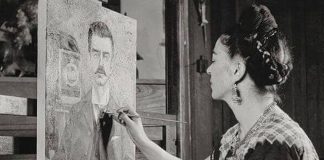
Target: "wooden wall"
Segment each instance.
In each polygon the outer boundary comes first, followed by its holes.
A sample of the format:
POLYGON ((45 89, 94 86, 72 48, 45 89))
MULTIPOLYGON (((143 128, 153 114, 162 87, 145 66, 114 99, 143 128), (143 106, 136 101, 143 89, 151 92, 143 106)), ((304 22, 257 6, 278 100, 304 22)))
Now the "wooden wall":
MULTIPOLYGON (((209 77, 206 73, 201 74, 196 71, 196 60, 198 60, 200 56, 204 56, 207 59, 211 59, 212 45, 210 41, 211 38, 210 33, 210 27, 208 24, 207 31, 207 43, 204 45, 203 29, 200 25, 198 10, 198 6, 197 1, 189 0, 188 8, 189 10, 188 14, 189 22, 189 36, 190 74, 190 100, 191 112, 190 117, 191 123, 191 147, 192 145, 191 159, 196 160, 204 159, 209 155, 212 150, 212 128, 209 126, 212 122, 212 106, 211 91, 209 85, 209 77)), ((207 0, 206 4, 210 4, 210 0, 207 0)), ((208 14, 210 8, 208 6, 207 12, 208 14)), ((218 111, 214 113, 219 114, 218 111)), ((207 14, 209 19, 209 15, 207 14)))
MULTIPOLYGON (((294 59, 294 68, 288 81, 282 88, 280 94, 283 101, 281 108, 300 124, 312 141, 320 157, 324 159, 324 62, 324 10, 323 12, 324 3, 320 0, 313 0, 305 1, 297 0, 268 1, 264 0, 264 4, 269 7, 276 19, 281 30, 286 34, 289 41, 294 59)), ((202 159, 206 157, 214 145, 217 149, 222 134, 230 127, 237 123, 231 111, 225 103, 211 100, 210 96, 209 81, 209 76, 198 74, 195 70, 195 66, 192 66, 190 77, 191 83, 191 115, 192 123, 191 127, 192 135, 192 159, 202 159)), ((238 17, 241 10, 250 3, 250 0, 207 0, 208 10, 208 19, 210 23, 208 29, 208 38, 209 43, 204 47, 202 36, 202 31, 198 24, 197 13, 195 9, 194 0, 189 0, 189 20, 190 58, 191 63, 194 63, 200 55, 205 55, 210 61, 211 50, 218 37, 222 33, 230 26, 234 24, 238 17)))
POLYGON ((324 64, 322 63, 324 60, 324 12, 323 10, 324 4, 321 0, 299 1, 286 0, 279 3, 266 3, 272 11, 277 20, 280 27, 287 36, 292 48, 292 53, 294 57, 294 68, 289 79, 287 84, 284 87, 281 96, 283 100, 282 108, 295 120, 297 121, 307 134, 312 141, 321 159, 324 158, 324 106, 324 64))

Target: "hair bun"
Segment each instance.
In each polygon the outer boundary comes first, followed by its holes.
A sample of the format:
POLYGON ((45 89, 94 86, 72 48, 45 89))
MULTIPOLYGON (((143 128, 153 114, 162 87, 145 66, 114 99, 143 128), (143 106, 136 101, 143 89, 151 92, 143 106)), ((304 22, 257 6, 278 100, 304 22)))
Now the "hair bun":
POLYGON ((286 64, 280 64, 280 67, 278 68, 278 72, 280 76, 277 80, 277 84, 281 84, 285 83, 286 79, 287 80, 289 73, 291 70, 291 68, 286 64))
POLYGON ((261 37, 263 37, 265 33, 267 33, 275 28, 278 28, 278 26, 275 19, 268 8, 266 7, 267 6, 254 4, 242 12, 242 13, 239 20, 239 29, 243 37, 248 37, 252 35, 252 36, 256 34, 261 37))
POLYGON ((266 6, 254 4, 243 11, 239 19, 239 23, 235 29, 228 32, 229 37, 227 44, 233 57, 234 54, 239 54, 246 59, 247 72, 251 78, 259 88, 263 89, 267 86, 272 85, 282 84, 286 81, 292 67, 292 62, 288 46, 285 38, 279 30, 275 19, 268 8, 266 6))
POLYGON ((247 61, 250 63, 249 70, 255 77, 258 76, 256 82, 259 86, 263 86, 279 84, 283 84, 287 79, 289 73, 291 69, 285 62, 281 61, 279 57, 285 56, 285 54, 290 54, 281 49, 285 46, 279 41, 283 41, 279 37, 277 29, 273 29, 264 35, 261 40, 257 38, 254 41, 255 48, 255 52, 251 59, 247 61))

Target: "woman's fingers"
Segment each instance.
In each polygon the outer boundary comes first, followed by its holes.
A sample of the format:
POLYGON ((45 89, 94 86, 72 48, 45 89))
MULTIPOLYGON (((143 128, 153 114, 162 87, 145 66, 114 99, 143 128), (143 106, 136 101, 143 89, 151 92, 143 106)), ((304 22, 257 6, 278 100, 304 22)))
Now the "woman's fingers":
POLYGON ((123 107, 119 109, 118 108, 117 113, 118 113, 122 112, 133 115, 138 115, 134 109, 129 107, 123 107))
POLYGON ((123 112, 120 112, 118 118, 119 116, 120 123, 122 123, 124 125, 129 126, 133 126, 134 124, 134 123, 128 116, 128 115, 123 112))
POLYGON ((118 116, 115 114, 112 115, 112 116, 115 121, 120 123, 119 116, 118 114, 118 116))
POLYGON ((117 117, 120 117, 121 113, 125 113, 123 114, 127 115, 128 118, 136 123, 140 123, 141 122, 139 117, 140 117, 138 113, 132 108, 130 108, 125 107, 118 109, 117 112, 118 114, 119 112, 119 116, 117 117))
POLYGON ((125 126, 126 126, 128 132, 130 136, 134 142, 135 143, 139 144, 143 143, 148 139, 145 133, 140 117, 135 111, 134 109, 124 107, 126 108, 121 108, 117 110, 119 122, 125 126))

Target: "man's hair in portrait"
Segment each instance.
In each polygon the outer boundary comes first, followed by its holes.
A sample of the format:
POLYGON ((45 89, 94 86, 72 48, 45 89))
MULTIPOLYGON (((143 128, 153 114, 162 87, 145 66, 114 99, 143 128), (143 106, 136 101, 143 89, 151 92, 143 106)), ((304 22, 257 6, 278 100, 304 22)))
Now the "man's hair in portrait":
POLYGON ((110 30, 106 24, 100 21, 98 21, 91 23, 90 26, 88 33, 88 49, 90 53, 92 42, 90 41, 92 41, 91 39, 93 35, 100 36, 98 37, 105 38, 110 38, 112 43, 112 47, 113 47, 112 49, 114 50, 114 43, 112 35, 110 30))

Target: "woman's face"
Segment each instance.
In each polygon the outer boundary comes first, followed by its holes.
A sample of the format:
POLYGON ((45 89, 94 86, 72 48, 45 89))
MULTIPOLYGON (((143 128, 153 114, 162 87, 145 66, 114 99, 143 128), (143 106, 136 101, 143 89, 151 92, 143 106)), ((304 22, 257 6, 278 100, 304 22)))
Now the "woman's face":
POLYGON ((212 98, 215 99, 224 99, 224 98, 227 94, 231 94, 232 83, 231 82, 232 76, 231 66, 232 62, 231 58, 228 53, 229 51, 227 47, 221 41, 222 37, 219 37, 217 41, 213 50, 212 60, 212 64, 208 67, 207 72, 211 77, 210 78, 211 87, 212 91, 212 98))

